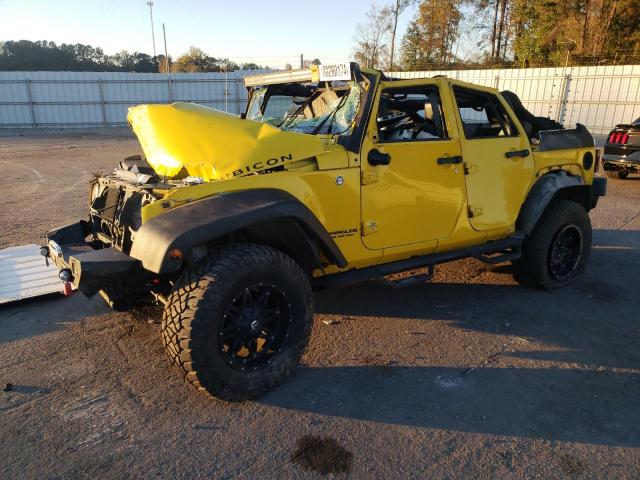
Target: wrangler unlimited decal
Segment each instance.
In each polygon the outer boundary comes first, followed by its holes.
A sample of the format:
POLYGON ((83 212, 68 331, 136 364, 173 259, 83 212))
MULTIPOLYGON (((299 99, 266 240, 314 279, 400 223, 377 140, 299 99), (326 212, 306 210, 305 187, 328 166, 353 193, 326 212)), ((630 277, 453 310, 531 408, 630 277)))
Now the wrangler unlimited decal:
POLYGON ((350 237, 354 235, 354 234, 358 232, 358 228, 350 228, 352 229, 341 230, 337 231, 329 232, 332 238, 341 238, 350 237))
POLYGON ((252 164, 239 169, 233 170, 233 176, 239 176, 247 173, 251 173, 254 171, 258 171, 275 167, 288 161, 293 159, 293 156, 290 152, 288 155, 283 155, 278 158, 271 158, 265 161, 259 161, 252 164))

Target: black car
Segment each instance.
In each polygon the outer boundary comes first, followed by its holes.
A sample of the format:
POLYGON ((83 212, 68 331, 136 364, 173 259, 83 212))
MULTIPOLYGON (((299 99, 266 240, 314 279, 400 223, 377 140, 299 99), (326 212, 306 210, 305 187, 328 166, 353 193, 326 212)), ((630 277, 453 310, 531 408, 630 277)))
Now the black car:
POLYGON ((616 126, 610 133, 604 146, 603 167, 609 177, 624 179, 631 173, 640 173, 640 117, 630 124, 621 124, 616 126))

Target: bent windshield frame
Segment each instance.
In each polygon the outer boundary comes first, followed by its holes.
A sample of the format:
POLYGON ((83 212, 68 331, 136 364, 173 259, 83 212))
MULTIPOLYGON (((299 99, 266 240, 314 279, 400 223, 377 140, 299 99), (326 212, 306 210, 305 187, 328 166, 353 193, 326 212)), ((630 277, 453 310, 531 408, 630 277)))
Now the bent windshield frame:
POLYGON ((247 119, 264 122, 286 131, 292 131, 309 134, 320 134, 337 136, 348 135, 352 132, 355 126, 357 115, 363 101, 364 95, 363 85, 355 81, 347 82, 329 82, 302 84, 295 83, 270 85, 254 89, 246 114, 247 119))

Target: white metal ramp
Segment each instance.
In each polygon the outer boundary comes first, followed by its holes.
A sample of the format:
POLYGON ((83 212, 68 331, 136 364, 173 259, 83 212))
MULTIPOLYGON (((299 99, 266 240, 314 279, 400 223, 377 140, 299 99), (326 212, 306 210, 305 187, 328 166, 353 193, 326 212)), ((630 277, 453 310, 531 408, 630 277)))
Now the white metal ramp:
POLYGON ((57 292, 63 293, 64 285, 58 276, 58 269, 51 263, 48 268, 39 252, 40 246, 33 244, 0 249, 0 304, 57 292))

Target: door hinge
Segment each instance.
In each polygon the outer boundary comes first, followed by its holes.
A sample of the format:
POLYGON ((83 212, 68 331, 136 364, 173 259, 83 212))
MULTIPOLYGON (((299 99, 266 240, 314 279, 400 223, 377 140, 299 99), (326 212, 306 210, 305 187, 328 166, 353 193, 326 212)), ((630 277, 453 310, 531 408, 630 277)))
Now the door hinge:
POLYGON ((480 207, 475 207, 469 206, 468 209, 468 218, 472 218, 480 216, 483 214, 483 209, 480 207))
POLYGON ((369 220, 371 221, 366 221, 362 223, 362 229, 361 227, 362 236, 365 236, 374 233, 378 231, 378 225, 376 221, 375 221, 369 220))
POLYGON ((464 165, 464 171, 465 175, 466 175, 479 172, 479 165, 477 164, 470 164, 465 162, 464 165))
POLYGON ((379 182, 379 176, 377 172, 371 172, 361 171, 361 185, 367 185, 379 182))

